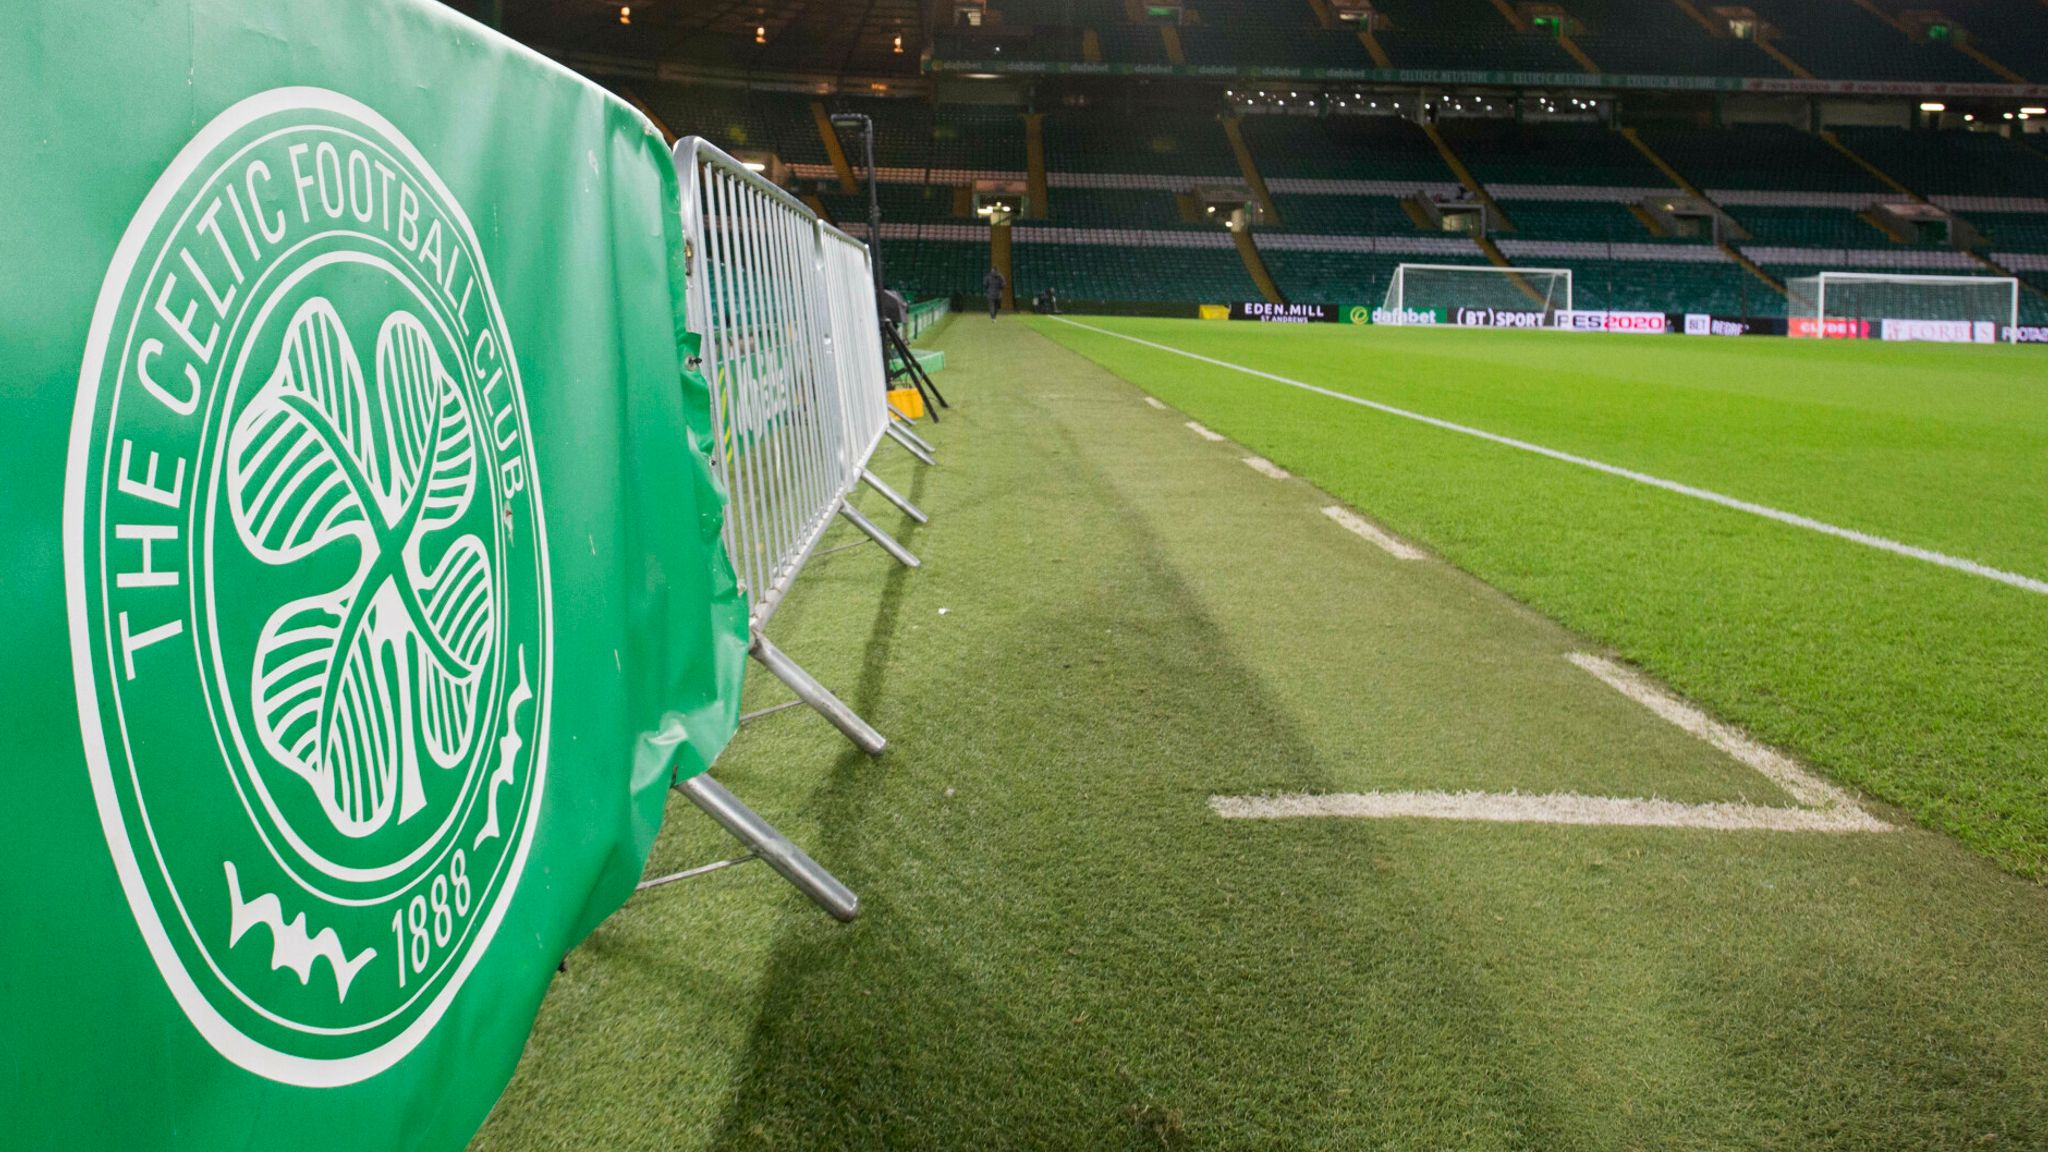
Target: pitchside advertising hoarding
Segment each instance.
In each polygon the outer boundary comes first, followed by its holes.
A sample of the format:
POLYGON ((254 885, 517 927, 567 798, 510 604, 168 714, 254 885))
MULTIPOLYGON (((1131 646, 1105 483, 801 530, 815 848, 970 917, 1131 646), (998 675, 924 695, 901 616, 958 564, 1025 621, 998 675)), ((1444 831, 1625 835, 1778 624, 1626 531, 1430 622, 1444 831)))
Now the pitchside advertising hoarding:
POLYGON ((1792 317, 1786 322, 1787 334, 1799 338, 1848 339, 1873 339, 1892 341, 1989 344, 2003 341, 2025 343, 2048 342, 2039 326, 2013 326, 1978 320, 1941 320, 1882 318, 1875 320, 1831 317, 1820 320, 1810 317, 1792 317))
POLYGON ((1766 335, 1785 336, 1787 322, 1782 318, 1729 316, 1693 313, 1673 318, 1681 323, 1680 331, 1689 336, 1729 336, 1766 335))
POLYGON ((54 0, 0 43, 0 93, 18 113, 0 127, 0 194, 13 213, 0 239, 10 377, 0 438, 9 610, 0 698, 15 749, 0 825, 0 1001, 0 1144, 26 1148, 461 1148, 509 1078, 546 985, 567 951, 633 890, 674 776, 704 769, 733 731, 746 614, 719 540, 723 506, 702 451, 711 434, 705 392, 678 345, 680 230, 676 180, 663 143, 640 116, 596 88, 427 0, 272 6, 237 0, 186 0, 106 13, 80 0, 54 0))
POLYGON ((1548 317, 1544 311, 1507 309, 1457 307, 1448 310, 1450 324, 1463 327, 1514 328, 1542 328, 1548 326, 1548 317))
POLYGON ((1277 323, 1336 323, 1344 319, 1345 310, 1342 306, 1307 303, 1276 304, 1263 301, 1240 301, 1229 304, 1229 319, 1277 323))
MULTIPOLYGON (((1823 325, 1810 318, 1753 317, 1612 310, 1557 310, 1548 314, 1532 310, 1477 308, 1369 308, 1363 305, 1285 304, 1238 302, 1227 305, 1228 318, 1275 323, 1341 323, 1407 326, 1481 327, 1703 336, 1781 336, 1965 343, 2048 343, 2048 325, 2001 326, 1982 321, 1829 318, 1823 325)), ((1226 306, 1214 306, 1220 316, 1226 306)))
POLYGON ((1578 331, 1597 331, 1663 334, 1670 328, 1666 314, 1659 312, 1576 310, 1565 309, 1555 312, 1555 326, 1560 329, 1578 331))
POLYGON ((1372 323, 1375 311, 1362 305, 1307 303, 1276 304, 1264 301, 1239 301, 1223 306, 1202 306, 1206 316, 1212 307, 1218 310, 1223 319, 1272 323, 1345 323, 1357 325, 1372 323))

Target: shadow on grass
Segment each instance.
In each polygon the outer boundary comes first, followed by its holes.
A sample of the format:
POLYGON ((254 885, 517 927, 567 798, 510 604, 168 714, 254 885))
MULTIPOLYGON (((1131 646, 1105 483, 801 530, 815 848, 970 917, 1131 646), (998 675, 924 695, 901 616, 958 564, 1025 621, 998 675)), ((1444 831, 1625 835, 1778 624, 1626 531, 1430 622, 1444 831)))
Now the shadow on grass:
MULTIPOLYGON (((1452 964, 1424 897, 1377 857, 1372 829, 1228 827, 1207 813, 1206 796, 1253 778, 1323 784, 1309 747, 1185 591, 1134 510, 1096 505, 1084 524, 1058 496, 951 530, 1029 533, 1025 548, 985 535, 977 544, 995 560, 948 577, 1003 611, 971 651, 904 656, 905 604, 922 573, 889 572, 850 699, 896 740, 878 763, 848 749, 809 803, 822 832, 814 849, 863 894, 864 919, 844 930, 817 918, 794 921, 776 941, 741 1076, 717 1148, 1169 1148, 1224 1143, 1305 1146, 1338 1132, 1392 1139, 1430 1112, 1494 1117, 1506 1130, 1541 1134, 1551 1123, 1483 993, 1452 964), (1332 937, 1381 942, 1345 955, 1324 945, 1332 937), (1094 576, 1052 561, 1093 552, 1094 576), (1432 1001, 1426 1022, 1406 1008, 1410 995, 1432 1001)), ((1083 473, 1052 481, 1074 498, 1100 501, 1111 487, 1083 473)), ((972 486, 1018 485, 1012 470, 978 458, 972 486)), ((1061 436, 1060 467, 1087 468, 1073 443, 1061 436)), ((1011 462, 1028 473, 1036 452, 1011 462)))

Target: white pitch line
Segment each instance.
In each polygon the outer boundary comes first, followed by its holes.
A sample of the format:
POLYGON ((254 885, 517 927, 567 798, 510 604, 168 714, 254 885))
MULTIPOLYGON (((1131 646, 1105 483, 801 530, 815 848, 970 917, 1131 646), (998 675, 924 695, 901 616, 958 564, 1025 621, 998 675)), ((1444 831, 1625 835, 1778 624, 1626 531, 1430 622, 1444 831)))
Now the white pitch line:
POLYGON ((1601 657, 1573 652, 1567 659, 1650 711, 1760 773, 1794 798, 1799 807, 1777 807, 1731 802, 1688 804, 1668 800, 1586 796, 1570 792, 1539 794, 1429 791, 1210 797, 1210 808, 1225 819, 1361 818, 1418 818, 1489 822, 1840 833, 1886 832, 1893 827, 1864 811, 1847 793, 1813 776, 1794 761, 1709 716, 1627 668, 1601 657))
POLYGON ((1226 437, 1194 421, 1187 421, 1186 426, 1204 439, 1214 442, 1224 441, 1226 437))
POLYGON ((1213 796, 1208 804, 1222 819, 1365 818, 1417 818, 1480 822, 1684 828, 1727 831, 1748 830, 1842 833, 1886 830, 1857 808, 1780 808, 1737 803, 1687 804, 1664 800, 1583 796, 1575 793, 1539 794, 1423 791, 1260 796, 1213 796))
POLYGON ((1323 513, 1337 523, 1398 559, 1409 561, 1426 559, 1426 553, 1417 548, 1382 530, 1341 506, 1329 506, 1322 509, 1323 513))
POLYGON ((1161 401, 1154 397, 1146 396, 1144 399, 1145 403, 1156 409, 1165 410, 1168 406, 1161 401))
POLYGON ((1668 722, 1702 740, 1775 783, 1800 804, 1811 808, 1854 810, 1879 829, 1889 826, 1861 812, 1851 795, 1811 774, 1789 757, 1766 746, 1733 727, 1716 720, 1628 668, 1606 658, 1584 653, 1571 653, 1566 659, 1668 722))
POLYGON ((1052 317, 1061 323, 1292 387, 1387 414, 1541 456, 1875 549, 1987 579, 2036 594, 2048 595, 2048 582, 1922 547, 1847 528, 1731 496, 1360 397, 1060 317, 1052 317))
POLYGON ((1243 463, 1255 471, 1270 478, 1277 480, 1285 480, 1290 478, 1290 473, 1263 457, 1254 456, 1244 458, 1243 463))

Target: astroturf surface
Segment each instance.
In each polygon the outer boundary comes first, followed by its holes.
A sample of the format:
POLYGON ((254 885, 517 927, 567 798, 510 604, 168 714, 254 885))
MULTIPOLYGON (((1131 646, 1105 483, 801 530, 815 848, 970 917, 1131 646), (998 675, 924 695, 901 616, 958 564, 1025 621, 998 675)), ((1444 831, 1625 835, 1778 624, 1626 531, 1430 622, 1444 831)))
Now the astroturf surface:
MULTIPOLYGON (((2037 879, 2048 867, 2048 597, 1751 516, 1057 322, 1042 322, 1042 331, 1328 490, 1578 632, 1607 644, 1709 708, 2037 879)), ((2048 356, 2033 348, 1950 346, 1084 319, 1089 324, 2040 579, 2048 578, 2048 356)))
MULTIPOLYGON (((1344 499, 1468 566, 1496 524, 1535 538, 1578 530, 1570 513, 1542 510, 1531 474, 1463 458, 1463 444, 1404 443, 1339 411, 1294 416, 1259 383, 1133 359, 1118 367, 1186 411, 1153 409, 1137 388, 1018 323, 959 317, 935 341, 949 353, 938 470, 886 449, 881 471, 933 513, 927 528, 879 515, 926 563, 911 573, 868 546, 824 556, 800 579, 770 633, 892 738, 888 754, 869 761, 807 710, 777 712, 745 727, 715 772, 861 892, 862 919, 836 926, 757 864, 639 895, 567 959, 511 1087, 477 1149, 1445 1148, 1617 1149, 2041 1147, 2048 1137, 2048 905, 2040 889, 1883 803, 1868 805, 1896 831, 1832 834, 1358 820, 1225 821, 1210 796, 1427 789, 1790 803, 1776 788, 1575 669, 1564 656, 1601 648, 1442 559, 1397 561, 1323 516, 1325 492, 1247 469, 1248 447, 1199 439, 1183 425, 1192 415, 1304 471, 1347 443, 1444 473, 1398 485, 1373 472, 1344 499), (1434 530, 1383 490, 1424 493, 1481 521, 1434 530)), ((704 818, 675 803, 649 872, 685 867, 732 851, 704 818)), ((1858 580, 1811 595, 1839 605, 1906 579, 1856 557, 1810 573, 1858 580)), ((1491 578, 1526 600, 1566 583, 1534 552, 1491 578)), ((1634 519, 1578 478, 1594 526, 1656 524, 1649 493, 1632 493, 1634 519)), ((2036 601, 1997 589, 2013 632, 2036 601)), ((1647 566, 1675 548, 1654 536, 1629 545, 1647 566)), ((1733 541, 1750 528, 1730 520, 1685 531, 1733 541)), ((755 675, 750 708, 787 698, 755 675)), ((1955 600, 1936 619, 1988 609, 1955 600)), ((1691 594, 1722 596, 1704 571, 1691 594)), ((1783 545, 1760 568, 1800 558, 1783 545)))

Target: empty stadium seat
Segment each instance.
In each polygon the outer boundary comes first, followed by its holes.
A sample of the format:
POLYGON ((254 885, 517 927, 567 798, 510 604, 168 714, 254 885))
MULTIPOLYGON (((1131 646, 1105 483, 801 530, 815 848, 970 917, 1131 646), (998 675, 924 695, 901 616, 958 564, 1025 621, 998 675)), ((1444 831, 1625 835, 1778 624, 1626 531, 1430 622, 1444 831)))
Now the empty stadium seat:
POLYGON ((1671 182, 1634 147, 1603 124, 1574 122, 1526 123, 1505 119, 1453 118, 1441 121, 1440 130, 1470 171, 1485 184, 1551 185, 1556 186, 1589 185, 1665 188, 1671 182))
POLYGON ((1052 287, 1064 301, 1146 302, 1223 302, 1260 299, 1260 294, 1233 247, 1192 248, 1089 242, 1045 242, 1030 235, 1033 229, 1017 228, 1012 249, 1014 292, 1020 300, 1052 287))

